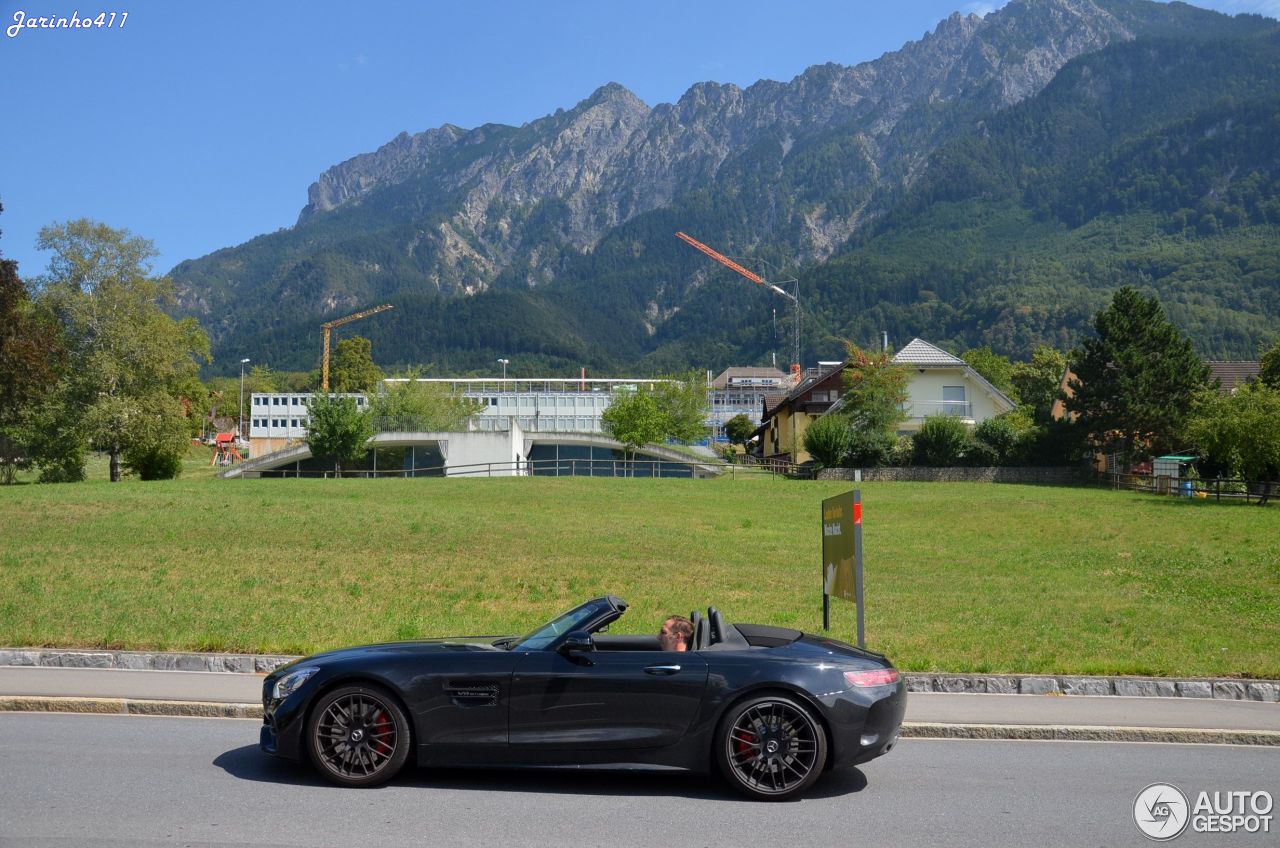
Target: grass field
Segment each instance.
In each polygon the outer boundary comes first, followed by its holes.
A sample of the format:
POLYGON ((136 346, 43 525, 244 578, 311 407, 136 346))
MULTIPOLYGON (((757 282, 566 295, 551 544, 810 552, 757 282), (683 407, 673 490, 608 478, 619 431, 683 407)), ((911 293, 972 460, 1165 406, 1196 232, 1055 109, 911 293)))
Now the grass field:
MULTIPOLYGON (((850 484, 753 478, 733 481, 573 479, 441 480, 214 480, 193 459, 189 475, 175 482, 106 484, 98 467, 85 485, 0 487, 0 644, 302 653, 343 644, 410 637, 521 630, 588 596, 612 591, 634 604, 618 631, 655 631, 665 613, 716 604, 730 619, 817 629, 820 625, 820 501, 850 484)), ((1146 674, 1280 677, 1280 511, 1099 490, 976 484, 864 483, 868 644, 910 670, 1146 674)), ((833 635, 853 641, 853 606, 833 599, 833 635)))

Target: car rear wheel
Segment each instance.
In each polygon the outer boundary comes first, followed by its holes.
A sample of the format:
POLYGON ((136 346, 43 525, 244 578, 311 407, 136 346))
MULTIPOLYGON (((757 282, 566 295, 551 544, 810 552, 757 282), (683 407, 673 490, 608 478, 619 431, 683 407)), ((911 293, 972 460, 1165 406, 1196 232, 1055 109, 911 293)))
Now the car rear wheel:
POLYGON ((361 787, 378 786, 395 776, 406 763, 410 747, 409 723, 393 697, 376 687, 355 685, 338 688, 321 696, 312 713, 308 725, 308 743, 312 760, 326 777, 339 785, 361 787))
POLYGON ((735 789, 751 798, 765 800, 783 800, 795 797, 810 787, 821 774, 826 760, 827 742, 823 727, 808 708, 793 698, 782 695, 768 695, 748 700, 734 706, 721 722, 716 742, 717 760, 722 772, 735 789))

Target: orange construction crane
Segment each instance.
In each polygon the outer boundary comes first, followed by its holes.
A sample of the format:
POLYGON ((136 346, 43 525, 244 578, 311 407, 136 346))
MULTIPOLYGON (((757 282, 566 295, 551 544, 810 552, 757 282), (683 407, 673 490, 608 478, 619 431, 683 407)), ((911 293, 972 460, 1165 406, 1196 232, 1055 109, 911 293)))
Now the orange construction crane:
POLYGON ((381 305, 376 307, 366 310, 328 322, 322 323, 323 339, 322 376, 322 391, 328 393, 330 352, 330 335, 333 328, 394 308, 392 305, 381 305))
POLYGON ((801 340, 800 317, 799 284, 797 279, 782 280, 778 282, 789 282, 795 285, 795 294, 786 291, 776 283, 770 282, 706 245, 683 232, 676 232, 676 237, 713 259, 753 282, 763 286, 786 298, 792 302, 793 312, 794 344, 794 358, 791 371, 797 374, 800 370, 801 340))

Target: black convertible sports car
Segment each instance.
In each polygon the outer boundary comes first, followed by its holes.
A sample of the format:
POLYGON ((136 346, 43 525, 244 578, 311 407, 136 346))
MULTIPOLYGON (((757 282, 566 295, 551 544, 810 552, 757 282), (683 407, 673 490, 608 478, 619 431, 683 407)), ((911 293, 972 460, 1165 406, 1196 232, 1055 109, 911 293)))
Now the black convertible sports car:
POLYGON ((345 786, 373 786, 391 779, 413 755, 419 765, 659 765, 705 772, 717 767, 737 790, 757 799, 784 799, 805 791, 826 769, 852 766, 887 753, 896 742, 906 703, 905 684, 887 658, 834 640, 789 629, 748 624, 728 625, 716 608, 692 616, 694 632, 689 652, 660 651, 657 636, 609 635, 602 632, 628 608, 620 598, 610 596, 592 599, 522 637, 457 638, 373 645, 318 654, 276 669, 264 682, 264 721, 259 745, 268 753, 299 761, 309 758, 328 779, 345 786))

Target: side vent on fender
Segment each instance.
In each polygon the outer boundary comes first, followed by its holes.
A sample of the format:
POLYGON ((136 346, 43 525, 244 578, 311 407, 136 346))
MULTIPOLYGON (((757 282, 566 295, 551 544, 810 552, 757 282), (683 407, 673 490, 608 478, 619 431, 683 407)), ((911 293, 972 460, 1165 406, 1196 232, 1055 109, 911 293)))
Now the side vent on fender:
POLYGON ((459 679, 447 681, 444 686, 444 690, 451 698, 454 705, 462 708, 479 707, 490 707, 497 706, 498 700, 498 686, 495 682, 459 679))

